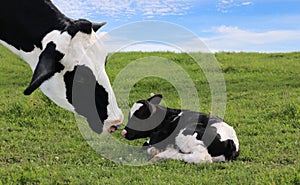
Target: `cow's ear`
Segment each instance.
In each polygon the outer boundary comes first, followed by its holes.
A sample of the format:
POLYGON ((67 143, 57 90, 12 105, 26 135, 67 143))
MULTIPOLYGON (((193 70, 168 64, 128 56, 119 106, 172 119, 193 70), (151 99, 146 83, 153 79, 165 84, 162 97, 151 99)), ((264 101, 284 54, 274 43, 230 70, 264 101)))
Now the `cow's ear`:
POLYGON ((153 104, 157 105, 161 102, 162 98, 162 95, 160 94, 156 94, 154 95, 147 100, 153 104))
POLYGON ((41 54, 40 54, 38 63, 34 71, 32 79, 30 84, 26 89, 24 92, 25 95, 29 95, 35 90, 45 81, 52 77, 55 73, 62 71, 65 67, 59 62, 64 56, 65 55, 59 52, 60 51, 55 50, 56 46, 53 42, 49 42, 46 47, 41 54))
POLYGON ((106 22, 101 22, 103 23, 92 23, 92 28, 94 32, 97 32, 100 28, 106 24, 106 22))

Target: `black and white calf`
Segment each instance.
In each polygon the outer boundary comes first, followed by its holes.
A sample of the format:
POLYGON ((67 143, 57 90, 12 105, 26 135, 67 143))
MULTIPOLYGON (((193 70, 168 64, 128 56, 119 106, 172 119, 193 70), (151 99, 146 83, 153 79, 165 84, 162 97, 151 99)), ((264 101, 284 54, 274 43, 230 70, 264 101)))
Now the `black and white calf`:
POLYGON ((25 95, 29 95, 38 88, 40 87, 43 93, 58 105, 66 109, 77 113, 87 118, 90 126, 96 133, 107 133, 113 131, 119 127, 123 120, 123 115, 117 104, 116 99, 105 70, 105 65, 107 53, 103 45, 97 38, 95 32, 106 23, 93 23, 84 19, 74 20, 67 17, 63 14, 52 4, 50 0, 6 0, 1 2, 0 9, 0 43, 2 44, 25 60, 34 72, 31 83, 24 92, 25 95))
POLYGON ((236 159, 239 154, 239 142, 235 130, 220 118, 206 114, 192 111, 167 108, 159 105, 162 99, 162 95, 155 95, 147 100, 140 100, 134 104, 129 114, 128 123, 122 132, 122 136, 126 139, 131 140, 150 137, 150 140, 143 145, 148 147, 148 153, 156 155, 153 158, 160 159, 179 159, 191 163, 219 161, 227 161, 236 159))

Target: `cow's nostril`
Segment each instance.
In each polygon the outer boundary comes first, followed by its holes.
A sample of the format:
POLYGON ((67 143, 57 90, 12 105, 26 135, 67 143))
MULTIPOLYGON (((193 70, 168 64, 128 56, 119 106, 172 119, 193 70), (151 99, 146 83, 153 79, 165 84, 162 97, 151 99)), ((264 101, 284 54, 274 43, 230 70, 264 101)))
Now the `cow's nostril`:
POLYGON ((125 131, 124 129, 121 133, 121 135, 125 138, 127 133, 126 129, 125 131))

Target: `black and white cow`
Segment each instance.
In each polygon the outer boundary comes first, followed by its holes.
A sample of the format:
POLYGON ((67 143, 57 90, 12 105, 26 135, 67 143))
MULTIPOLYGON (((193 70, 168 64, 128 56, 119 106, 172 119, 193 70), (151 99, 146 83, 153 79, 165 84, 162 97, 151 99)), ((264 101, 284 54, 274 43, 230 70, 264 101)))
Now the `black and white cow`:
POLYGON ((93 23, 84 19, 74 20, 65 16, 54 6, 50 0, 6 0, 1 2, 0 7, 0 43, 2 44, 25 60, 30 66, 33 71, 33 76, 30 84, 23 93, 29 95, 38 88, 47 96, 58 105, 66 109, 77 113, 85 117, 89 123, 90 127, 97 133, 106 133, 114 131, 119 127, 123 120, 123 115, 117 104, 116 99, 105 70, 105 64, 107 56, 107 52, 104 48, 103 44, 97 39, 95 32, 106 23, 93 23))
POLYGON ((192 111, 167 108, 159 105, 162 99, 162 95, 155 95, 147 100, 140 100, 134 104, 129 114, 128 123, 122 132, 122 136, 126 139, 131 140, 150 137, 150 140, 143 145, 148 147, 148 153, 155 155, 154 158, 159 159, 179 159, 191 163, 219 161, 227 161, 236 159, 239 154, 239 142, 234 129, 223 121, 221 118, 198 112, 192 111), (171 145, 176 147, 168 147, 171 145))

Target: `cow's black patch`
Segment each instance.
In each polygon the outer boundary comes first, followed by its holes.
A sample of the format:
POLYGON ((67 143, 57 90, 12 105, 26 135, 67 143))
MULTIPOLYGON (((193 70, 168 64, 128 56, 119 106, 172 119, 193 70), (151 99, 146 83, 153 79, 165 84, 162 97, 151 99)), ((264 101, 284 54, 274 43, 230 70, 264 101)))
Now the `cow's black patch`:
POLYGON ((70 24, 71 20, 65 16, 48 0, 10 0, 1 2, 0 11, 0 23, 1 27, 0 32, 0 39, 15 47, 17 49, 29 52, 33 50, 35 45, 42 50, 42 40, 46 34, 54 30, 63 30, 70 24))
POLYGON ((49 42, 43 52, 41 53, 39 57, 39 61, 34 71, 33 76, 31 82, 29 86, 24 92, 25 95, 29 95, 35 90, 45 81, 49 79, 56 73, 57 73, 61 72, 64 68, 64 66, 59 62, 64 56, 65 55, 56 50, 56 46, 53 42, 49 42))
POLYGON ((108 100, 108 94, 106 90, 102 86, 98 84, 94 75, 92 71, 88 67, 84 66, 76 66, 73 71, 68 72, 64 75, 64 79, 66 86, 66 96, 68 100, 74 107, 76 112, 81 115, 87 118, 90 126, 95 132, 100 133, 102 132, 103 123, 108 117, 107 111, 107 107, 109 103, 108 100))
POLYGON ((71 23, 66 30, 73 38, 78 32, 82 32, 87 34, 91 34, 92 30, 92 23, 90 21, 83 19, 78 19, 80 20, 76 20, 71 23))

